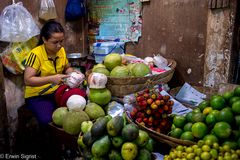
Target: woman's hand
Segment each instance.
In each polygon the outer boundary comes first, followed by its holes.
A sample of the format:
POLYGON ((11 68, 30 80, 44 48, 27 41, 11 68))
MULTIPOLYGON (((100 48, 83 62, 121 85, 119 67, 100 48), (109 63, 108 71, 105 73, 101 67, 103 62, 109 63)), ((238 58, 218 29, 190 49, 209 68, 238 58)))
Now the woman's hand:
POLYGON ((60 74, 55 74, 57 75, 53 75, 52 78, 52 83, 56 84, 60 84, 64 82, 65 78, 68 78, 69 76, 70 75, 60 74))

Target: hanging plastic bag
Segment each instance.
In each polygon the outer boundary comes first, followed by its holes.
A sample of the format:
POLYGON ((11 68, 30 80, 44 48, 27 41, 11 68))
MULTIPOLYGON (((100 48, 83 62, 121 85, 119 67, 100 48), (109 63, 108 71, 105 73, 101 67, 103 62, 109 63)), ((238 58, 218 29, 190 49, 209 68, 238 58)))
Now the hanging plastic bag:
POLYGON ((40 18, 46 21, 48 20, 57 18, 57 15, 55 5, 53 1, 54 0, 41 0, 40 8, 39 13, 39 18, 40 18))
POLYGON ((70 21, 79 19, 81 17, 85 15, 86 13, 86 9, 84 0, 68 0, 67 5, 65 9, 65 19, 70 21))
POLYGON ((1 14, 0 19, 0 41, 13 42, 24 42, 37 35, 41 32, 40 31, 33 18, 26 8, 24 8, 22 3, 20 2, 18 3, 14 3, 4 8, 1 14))
POLYGON ((25 68, 24 62, 25 62, 27 54, 37 45, 38 39, 35 37, 34 37, 29 40, 25 42, 18 42, 12 43, 5 49, 1 55, 2 62, 3 64, 7 69, 9 71, 12 73, 17 75, 22 74, 25 68))

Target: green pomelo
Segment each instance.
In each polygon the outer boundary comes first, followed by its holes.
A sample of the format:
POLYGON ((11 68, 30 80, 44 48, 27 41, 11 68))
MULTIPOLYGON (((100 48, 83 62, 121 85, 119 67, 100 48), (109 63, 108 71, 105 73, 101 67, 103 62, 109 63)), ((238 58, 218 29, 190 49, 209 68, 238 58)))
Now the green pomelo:
POLYGON ((106 68, 102 67, 97 67, 99 68, 96 68, 92 71, 95 73, 101 73, 107 76, 111 75, 110 74, 110 73, 106 68))
POLYGON ((87 104, 84 110, 88 115, 91 120, 94 120, 100 117, 105 116, 105 113, 102 107, 95 103, 91 102, 87 104))
POLYGON ((81 124, 83 121, 87 121, 90 120, 90 119, 86 113, 84 111, 80 110, 77 111, 73 110, 74 111, 69 111, 66 115, 63 120, 63 130, 67 133, 71 134, 72 135, 76 135, 80 133, 81 129, 81 124))
POLYGON ((132 71, 133 76, 138 77, 143 77, 150 73, 151 73, 151 71, 149 67, 147 67, 149 66, 143 63, 137 63, 133 66, 132 71))
POLYGON ((133 75, 132 69, 136 63, 129 63, 127 66, 128 70, 129 68, 130 75, 133 75))
POLYGON ((109 71, 110 69, 110 71, 117 66, 120 66, 122 62, 122 58, 120 54, 116 53, 111 53, 104 57, 104 64, 109 71))
POLYGON ((90 89, 89 97, 90 101, 95 103, 101 106, 104 105, 105 105, 109 103, 111 99, 111 92, 106 88, 102 89, 90 89))
POLYGON ((105 68, 107 67, 103 64, 101 63, 97 63, 99 64, 94 65, 92 71, 94 72, 96 68, 105 68))
POLYGON ((52 117, 53 123, 57 125, 62 127, 63 123, 63 120, 66 115, 68 112, 68 111, 67 107, 60 107, 55 110, 54 111, 52 115, 52 117))
POLYGON ((110 73, 110 76, 113 77, 128 77, 129 75, 129 69, 125 66, 116 66, 115 69, 114 67, 110 73))

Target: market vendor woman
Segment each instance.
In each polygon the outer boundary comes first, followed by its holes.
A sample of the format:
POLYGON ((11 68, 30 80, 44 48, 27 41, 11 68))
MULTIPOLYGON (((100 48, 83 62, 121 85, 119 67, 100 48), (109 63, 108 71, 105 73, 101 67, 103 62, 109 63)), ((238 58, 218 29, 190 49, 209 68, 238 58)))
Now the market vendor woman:
POLYGON ((40 39, 37 47, 34 48, 29 54, 26 60, 26 68, 24 73, 25 91, 25 99, 26 107, 33 112, 39 122, 40 126, 44 126, 49 123, 52 119, 52 114, 56 106, 54 96, 54 92, 63 81, 69 75, 66 75, 74 70, 71 68, 67 59, 65 51, 63 47, 64 35, 64 30, 61 24, 52 20, 47 22, 42 28, 40 34, 40 39))

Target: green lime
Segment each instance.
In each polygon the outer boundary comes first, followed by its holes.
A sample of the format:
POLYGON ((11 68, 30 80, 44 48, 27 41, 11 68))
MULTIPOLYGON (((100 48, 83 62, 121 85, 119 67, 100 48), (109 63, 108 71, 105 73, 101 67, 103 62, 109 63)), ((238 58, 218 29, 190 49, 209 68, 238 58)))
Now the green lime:
POLYGON ((180 137, 183 132, 184 131, 180 128, 176 128, 174 129, 170 132, 170 136, 176 138, 180 138, 180 137))
POLYGON ((229 106, 232 106, 233 103, 239 100, 240 100, 240 97, 236 96, 235 96, 231 98, 230 97, 229 104, 228 102, 229 106))
POLYGON ((225 100, 221 95, 217 95, 210 100, 210 104, 213 109, 220 110, 224 108, 225 106, 225 100))
POLYGON ((211 154, 209 152, 203 151, 205 152, 202 152, 200 157, 201 157, 202 160, 209 160, 211 158, 211 154))
POLYGON ((206 124, 205 124, 202 122, 197 122, 192 125, 192 130, 191 128, 193 136, 200 139, 204 137, 207 133, 208 132, 208 128, 207 128, 206 124))
POLYGON ((217 121, 217 120, 214 114, 211 113, 207 115, 205 120, 206 124, 207 124, 211 126, 213 126, 217 121))
POLYGON ((232 111, 236 114, 240 114, 240 100, 237 101, 232 104, 232 111))
MULTIPOLYGON (((233 111, 231 111, 228 109, 222 109, 219 113, 217 117, 217 120, 220 121, 226 122, 230 124, 234 121, 234 116, 232 112, 233 111)), ((240 104, 239 102, 239 106, 240 108, 240 104)))
POLYGON ((232 132, 231 126, 226 122, 217 122, 214 126, 213 131, 215 135, 219 138, 228 138, 231 134, 231 130, 232 132))
POLYGON ((211 149, 210 152, 211 156, 213 159, 217 159, 218 157, 218 151, 215 149, 211 149))
POLYGON ((234 96, 240 96, 240 86, 236 86, 238 87, 235 87, 234 92, 234 96))
POLYGON ((185 140, 194 141, 194 135, 193 137, 192 132, 188 131, 185 132, 184 131, 180 137, 180 139, 185 140))
POLYGON ((234 91, 227 91, 223 93, 222 97, 227 101, 231 100, 229 99, 234 96, 234 91))
POLYGON ((189 122, 185 124, 183 130, 186 131, 191 131, 192 125, 194 125, 190 122, 189 122))
POLYGON ((186 114, 186 118, 188 122, 192 122, 192 118, 193 112, 189 112, 186 114))
POLYGON ((184 126, 186 122, 186 118, 184 116, 180 115, 176 115, 173 119, 173 124, 178 128, 183 128, 183 126, 184 126))
POLYGON ((208 100, 203 100, 198 106, 198 107, 202 112, 204 109, 204 108, 208 107, 210 104, 208 100))
POLYGON ((207 135, 205 135, 203 139, 204 141, 209 140, 213 142, 211 143, 216 143, 214 142, 218 143, 218 139, 215 135, 209 134, 207 135))
POLYGON ((192 121, 193 123, 198 122, 204 122, 205 121, 205 117, 206 117, 204 114, 200 113, 193 113, 192 117, 192 121))

